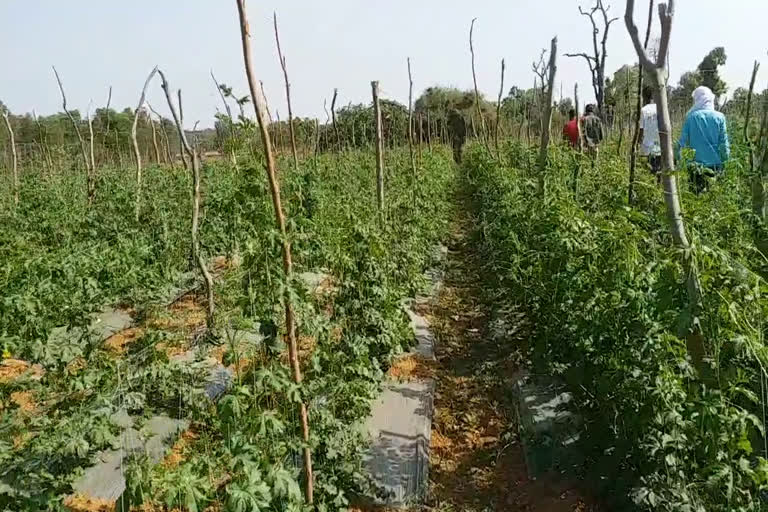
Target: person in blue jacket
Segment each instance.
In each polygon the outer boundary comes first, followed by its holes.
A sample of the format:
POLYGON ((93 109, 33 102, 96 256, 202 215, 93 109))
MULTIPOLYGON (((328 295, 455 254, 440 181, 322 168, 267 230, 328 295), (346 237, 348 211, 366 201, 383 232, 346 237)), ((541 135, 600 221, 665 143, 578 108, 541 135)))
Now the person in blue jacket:
POLYGON ((700 86, 693 91, 694 106, 688 113, 685 120, 678 146, 678 161, 681 148, 692 148, 695 152, 694 161, 687 166, 692 187, 695 193, 699 194, 708 188, 710 179, 722 173, 724 163, 730 159, 730 146, 725 115, 715 110, 715 95, 708 87, 700 86))

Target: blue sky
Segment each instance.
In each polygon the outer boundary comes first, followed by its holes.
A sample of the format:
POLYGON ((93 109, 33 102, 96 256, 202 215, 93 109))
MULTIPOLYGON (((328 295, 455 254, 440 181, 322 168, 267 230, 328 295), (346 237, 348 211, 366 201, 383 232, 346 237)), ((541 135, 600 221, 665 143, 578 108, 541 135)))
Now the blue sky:
MULTIPOLYGON (((533 82, 531 63, 554 35, 559 37, 560 53, 587 50, 592 46, 588 20, 578 14, 577 5, 588 5, 589 0, 409 0, 249 0, 248 5, 256 72, 263 81, 272 112, 286 113, 281 71, 276 54, 271 16, 277 10, 281 40, 291 80, 295 114, 325 118, 322 100, 330 98, 335 87, 339 88, 339 105, 370 101, 370 80, 379 80, 383 96, 406 102, 408 89, 406 58, 411 57, 416 94, 435 83, 471 89, 472 81, 468 40, 469 21, 476 16, 475 41, 479 89, 493 99, 498 93, 500 59, 506 58, 507 71, 505 89, 512 85, 530 87, 533 82)), ((219 99, 208 72, 213 69, 219 81, 233 85, 237 93, 246 95, 235 0, 1 0, 0 60, 4 67, 0 98, 15 113, 34 110, 43 115, 60 110, 60 100, 50 65, 55 65, 62 76, 70 105, 85 111, 91 100, 96 107, 105 104, 109 87, 113 85, 113 107, 135 106, 146 75, 156 63, 166 72, 172 87, 183 89, 186 125, 211 126, 219 99)), ((725 46, 729 61, 722 74, 732 89, 747 83, 754 59, 766 61, 758 83, 760 90, 768 86, 768 32, 763 25, 768 17, 768 3, 764 0, 678 0, 671 52, 671 74, 673 83, 682 72, 692 69, 713 46, 725 46)), ((558 82, 568 96, 577 81, 585 100, 593 97, 585 61, 560 57, 558 82)), ((608 55, 608 71, 636 60, 622 19, 612 25, 608 55)), ((151 87, 149 100, 158 111, 167 112, 158 82, 151 87)), ((644 25, 648 2, 637 0, 637 24, 644 25)), ((623 17, 624 0, 613 0, 612 14, 623 17)))

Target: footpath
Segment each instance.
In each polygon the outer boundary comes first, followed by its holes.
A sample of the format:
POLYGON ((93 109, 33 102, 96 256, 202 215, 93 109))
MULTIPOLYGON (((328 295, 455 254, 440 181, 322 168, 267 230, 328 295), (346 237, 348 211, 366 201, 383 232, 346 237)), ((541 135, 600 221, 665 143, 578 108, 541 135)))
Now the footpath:
MULTIPOLYGON (((521 402, 532 401, 526 396, 521 397, 514 390, 521 374, 524 342, 527 330, 524 314, 507 315, 517 319, 517 325, 506 325, 504 337, 494 335, 483 293, 483 280, 477 269, 482 269, 474 220, 464 208, 459 208, 446 258, 444 282, 437 300, 427 315, 436 337, 435 399, 430 448, 430 476, 429 509, 440 511, 593 511, 600 510, 580 493, 577 486, 551 473, 531 474, 530 461, 519 433, 521 402)), ((461 198, 461 206, 469 202, 461 198)))

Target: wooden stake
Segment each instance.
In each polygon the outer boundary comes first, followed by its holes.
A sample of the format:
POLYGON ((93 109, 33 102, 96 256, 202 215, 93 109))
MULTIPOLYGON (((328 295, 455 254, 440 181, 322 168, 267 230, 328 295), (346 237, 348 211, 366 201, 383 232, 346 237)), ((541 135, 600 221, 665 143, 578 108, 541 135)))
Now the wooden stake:
POLYGON ((291 143, 292 150, 294 161, 294 168, 298 171, 298 156, 293 121, 292 109, 290 91, 290 84, 287 73, 286 60, 282 53, 279 37, 276 13, 273 13, 274 29, 278 53, 279 58, 284 77, 288 114, 288 119, 291 143))
POLYGON ((142 166, 141 155, 137 139, 137 129, 138 121, 141 111, 146 100, 146 92, 152 79, 159 69, 155 66, 151 71, 147 77, 144 84, 140 95, 139 102, 135 111, 131 131, 131 136, 136 164, 136 185, 135 208, 135 221, 139 223, 141 205, 142 189, 142 166))
POLYGON ((543 199, 545 192, 545 178, 548 149, 550 138, 551 122, 553 98, 553 93, 556 75, 557 37, 554 37, 551 42, 550 54, 549 58, 548 67, 549 74, 546 84, 546 89, 544 89, 544 82, 542 82, 542 95, 546 102, 546 104, 543 109, 541 141, 538 162, 538 186, 540 195, 543 199))
POLYGON ((750 128, 751 106, 755 83, 760 64, 755 60, 753 67, 747 99, 743 136, 749 151, 749 157, 750 171, 754 172, 755 167, 754 156, 754 150, 753 145, 749 136, 750 128))
POLYGON ((505 64, 505 60, 501 59, 500 86, 497 103, 496 121, 494 137, 495 145, 497 155, 501 160, 501 155, 499 143, 499 129, 501 118, 501 108, 504 86, 505 64))
MULTIPOLYGON (((651 60, 646 51, 641 45, 637 28, 634 23, 633 17, 635 0, 626 0, 625 23, 642 66, 652 80, 655 91, 661 150, 662 172, 662 182, 664 189, 664 198, 671 235, 675 245, 681 250, 692 319, 697 318, 701 307, 701 286, 690 242, 687 237, 676 180, 671 124, 666 83, 668 77, 667 62, 675 4, 674 0, 657 5, 661 28, 661 38, 655 61, 651 60)), ((692 331, 688 337, 688 349, 695 367, 703 374, 708 373, 704 359, 706 355, 702 330, 698 324, 691 324, 692 331)))
POLYGON ((213 330, 215 326, 214 310, 215 304, 213 286, 213 280, 206 263, 199 249, 198 228, 201 197, 200 191, 201 181, 200 164, 198 151, 192 148, 187 139, 181 120, 180 114, 177 114, 172 98, 169 85, 163 71, 157 70, 161 78, 161 86, 165 94, 170 110, 178 131, 182 146, 192 164, 193 194, 191 235, 192 241, 192 258, 197 264, 204 279, 207 295, 206 325, 209 330, 213 330))
POLYGON ((235 145, 236 137, 234 127, 234 120, 231 109, 228 103, 221 87, 214 75, 213 70, 210 73, 225 108, 229 124, 229 132, 230 140, 232 145, 230 155, 232 164, 237 170, 238 164, 235 149, 235 145))
MULTIPOLYGON (((262 95, 258 94, 255 77, 252 69, 249 28, 244 0, 235 0, 238 8, 244 64, 252 100, 260 129, 266 162, 266 170, 270 188, 276 223, 282 239, 282 255, 285 278, 289 284, 292 280, 293 268, 291 246, 287 233, 285 216, 283 211, 274 155, 272 149, 268 128, 266 103, 262 95)), ((296 336, 296 324, 290 290, 286 286, 284 298, 286 326, 289 341, 288 346, 294 380, 297 384, 301 383, 302 377, 298 359, 298 354, 296 336)), ((304 445, 304 468, 306 481, 305 492, 305 498, 308 504, 313 504, 313 492, 314 488, 311 453, 309 445, 309 425, 306 405, 301 400, 299 407, 304 445)))
MULTIPOLYGON (((181 89, 177 89, 177 94, 179 114, 179 122, 183 130, 184 123, 184 119, 182 99, 182 93, 181 89)), ((184 166, 185 170, 190 170, 190 163, 188 162, 184 147, 183 141, 180 138, 179 143, 179 151, 182 162, 184 166)))
MULTIPOLYGON (((629 185, 628 196, 628 203, 630 206, 634 203, 635 197, 634 187, 636 176, 637 146, 639 142, 639 135, 641 119, 642 103, 643 75, 643 70, 642 65, 639 65, 638 73, 637 92, 637 99, 635 107, 635 121, 633 138, 630 153, 629 185)), ((643 49, 647 51, 653 19, 654 0, 649 0, 648 20, 643 49)))
MULTIPOLYGON (((95 170, 96 166, 95 163, 94 140, 93 122, 90 113, 90 102, 89 104, 86 115, 87 122, 89 130, 89 152, 90 166, 93 176, 94 181, 95 179, 95 170)), ((95 182, 94 184, 94 192, 95 190, 95 182)))
POLYGON ((475 56, 473 42, 473 31, 475 22, 477 18, 473 18, 471 24, 469 38, 469 43, 471 55, 471 60, 476 110, 480 124, 481 138, 488 149, 488 145, 485 121, 482 113, 478 88, 477 83, 475 67, 475 56))
POLYGON ((432 128, 430 116, 430 110, 426 110, 427 126, 427 138, 428 148, 431 154, 432 150, 432 128))
POLYGON ((412 103, 413 85, 411 69, 410 59, 408 56, 407 60, 407 64, 409 83, 408 124, 408 140, 410 159, 412 170, 412 174, 415 184, 416 172, 416 167, 414 154, 413 141, 413 107, 412 103))
POLYGON ((338 89, 334 88, 333 96, 331 104, 331 108, 332 124, 336 141, 337 150, 340 152, 342 151, 341 141, 336 121, 335 106, 338 94, 338 89))
POLYGON ((71 113, 67 108, 67 101, 61 80, 55 67, 52 67, 59 87, 62 98, 62 103, 63 109, 68 117, 73 127, 79 142, 83 161, 86 169, 87 187, 87 192, 88 204, 91 204, 95 196, 95 180, 93 175, 93 171, 90 167, 90 162, 87 153, 86 145, 81 133, 78 125, 71 113))
POLYGON ((7 109, 3 109, 2 114, 8 132, 9 140, 9 144, 11 149, 12 159, 13 192, 14 201, 14 205, 19 205, 19 192, 18 161, 17 153, 16 149, 14 132, 11 125, 7 109))
POLYGON ((379 81, 371 81, 374 114, 376 145, 377 190, 377 202, 380 212, 383 212, 384 204, 384 191, 383 146, 382 119, 379 98, 379 81))

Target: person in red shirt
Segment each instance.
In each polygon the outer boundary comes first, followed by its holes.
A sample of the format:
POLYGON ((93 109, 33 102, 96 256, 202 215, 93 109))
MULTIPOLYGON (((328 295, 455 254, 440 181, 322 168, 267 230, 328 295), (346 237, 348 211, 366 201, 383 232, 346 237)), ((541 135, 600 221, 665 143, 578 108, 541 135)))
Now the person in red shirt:
POLYGON ((579 120, 577 119, 575 110, 571 109, 569 112, 569 121, 565 125, 563 129, 563 139, 569 142, 572 148, 578 148, 579 140, 579 120))

